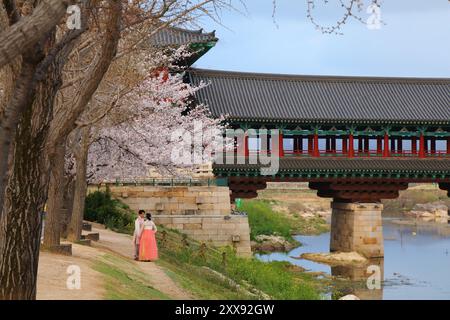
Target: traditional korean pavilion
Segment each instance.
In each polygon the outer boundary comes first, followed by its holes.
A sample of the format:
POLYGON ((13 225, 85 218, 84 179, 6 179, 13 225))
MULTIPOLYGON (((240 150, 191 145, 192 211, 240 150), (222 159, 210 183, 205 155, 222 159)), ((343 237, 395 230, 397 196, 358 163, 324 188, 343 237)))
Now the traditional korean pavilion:
MULTIPOLYGON (((233 128, 250 129, 277 129, 279 133, 280 170, 272 177, 260 177, 260 165, 243 164, 239 165, 222 164, 213 166, 216 176, 228 178, 232 185, 236 197, 248 198, 256 196, 255 187, 244 188, 249 183, 262 188, 267 181, 309 181, 312 187, 319 190, 319 195, 351 200, 377 200, 398 197, 398 191, 406 188, 408 182, 436 182, 446 189, 450 180, 450 79, 302 76, 248 73, 193 69, 189 74, 191 83, 206 82, 210 85, 199 91, 196 98, 201 102, 207 104, 215 116, 226 115, 233 128), (366 194, 334 191, 333 183, 362 183, 381 184, 374 188, 380 191, 367 190, 366 194), (380 187, 394 182, 398 187, 380 187)), ((259 152, 258 137, 250 137, 245 141, 244 156, 259 152)))
POLYGON ((197 92, 196 100, 208 105, 214 116, 226 115, 230 125, 247 133, 236 148, 234 158, 244 158, 244 162, 217 163, 213 166, 215 176, 226 179, 231 192, 231 199, 257 197, 257 191, 265 188, 267 182, 305 181, 321 197, 333 198, 330 251, 356 251, 370 258, 384 257, 384 251, 381 214, 383 207, 380 200, 397 198, 401 190, 407 189, 410 183, 436 183, 450 194, 450 79, 297 76, 232 72, 194 69, 189 72, 189 79, 194 85, 204 81, 210 85, 197 92), (278 158, 278 170, 269 176, 261 174, 262 164, 255 164, 250 161, 252 154, 275 152, 278 158), (270 149, 261 149, 260 129, 276 129, 277 137, 264 136, 270 149))
MULTIPOLYGON (((195 85, 205 82, 209 85, 196 92, 195 100, 208 105, 213 115, 219 117, 225 115, 231 128, 241 129, 245 136, 240 140, 235 139, 235 149, 231 157, 244 161, 216 162, 213 166, 215 176, 225 181, 231 191, 231 199, 257 197, 257 191, 265 188, 267 182, 309 182, 309 187, 317 191, 318 196, 333 198, 330 251, 357 251, 369 257, 382 257, 384 253, 381 216, 382 207, 381 200, 395 198, 412 183, 435 183, 450 193, 450 79, 314 76, 265 74, 208 70, 191 69, 186 73, 186 80, 195 85), (272 175, 261 174, 264 164, 251 162, 252 155, 277 155, 278 167, 272 175), (268 130, 271 134, 259 134, 268 130), (264 150, 263 145, 270 146, 264 150)), ((193 41, 202 55, 218 42, 214 34, 189 33, 175 37, 179 43, 193 41)), ((161 39, 174 39, 170 35, 163 33, 161 39)), ((185 32, 174 28, 174 32, 185 32)))

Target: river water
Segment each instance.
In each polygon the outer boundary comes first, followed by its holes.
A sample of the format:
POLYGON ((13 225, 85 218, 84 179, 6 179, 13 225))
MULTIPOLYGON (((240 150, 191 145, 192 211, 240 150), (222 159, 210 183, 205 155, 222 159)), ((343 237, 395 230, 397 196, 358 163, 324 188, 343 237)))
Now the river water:
POLYGON ((330 275, 351 279, 355 285, 345 286, 337 292, 330 292, 325 298, 338 298, 346 294, 354 294, 362 299, 406 299, 450 299, 450 224, 417 222, 411 219, 401 219, 401 223, 397 223, 400 219, 384 217, 383 222, 384 244, 385 258, 370 262, 380 267, 382 282, 381 289, 369 290, 366 285, 367 277, 367 266, 361 267, 352 266, 346 267, 332 267, 302 259, 294 259, 304 253, 329 252, 330 232, 316 236, 295 236, 303 245, 287 253, 274 253, 256 256, 263 261, 287 261, 311 271, 318 272, 323 272, 330 275))

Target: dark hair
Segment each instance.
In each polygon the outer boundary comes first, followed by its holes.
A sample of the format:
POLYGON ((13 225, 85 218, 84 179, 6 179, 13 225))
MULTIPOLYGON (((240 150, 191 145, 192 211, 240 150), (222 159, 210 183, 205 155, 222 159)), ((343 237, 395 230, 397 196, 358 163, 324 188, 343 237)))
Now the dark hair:
POLYGON ((147 213, 146 216, 147 220, 152 220, 152 215, 149 213, 147 213))
POLYGON ((140 215, 141 214, 145 214, 145 211, 141 209, 142 210, 139 210, 138 214, 140 215))

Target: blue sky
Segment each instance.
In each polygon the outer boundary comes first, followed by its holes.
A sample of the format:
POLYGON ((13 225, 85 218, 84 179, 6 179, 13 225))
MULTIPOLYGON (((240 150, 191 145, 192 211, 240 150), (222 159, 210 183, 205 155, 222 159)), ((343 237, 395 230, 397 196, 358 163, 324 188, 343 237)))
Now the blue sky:
MULTIPOLYGON (((446 0, 384 0, 381 7, 382 19, 386 23, 381 30, 368 30, 365 25, 355 21, 344 26, 344 35, 325 35, 316 30, 306 17, 306 0, 279 0, 275 24, 272 17, 272 0, 244 0, 248 9, 245 14, 224 11, 222 15, 222 26, 210 21, 204 21, 202 25, 206 31, 216 30, 220 41, 214 48, 196 63, 195 67, 213 69, 241 71, 295 74, 421 77, 450 77, 450 2, 446 0)), ((314 15, 323 23, 337 21, 342 13, 337 0, 331 0, 327 8, 319 7, 314 15)), ((360 15, 365 18, 370 16, 364 11, 360 15)))

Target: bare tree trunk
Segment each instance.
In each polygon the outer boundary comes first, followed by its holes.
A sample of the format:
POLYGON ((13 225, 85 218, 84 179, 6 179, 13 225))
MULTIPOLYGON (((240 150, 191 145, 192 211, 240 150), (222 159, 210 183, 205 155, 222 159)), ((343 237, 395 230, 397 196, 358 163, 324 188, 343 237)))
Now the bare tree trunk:
POLYGON ((63 207, 67 213, 68 214, 63 217, 61 229, 61 234, 62 238, 66 238, 67 240, 68 234, 68 229, 73 209, 74 198, 75 188, 75 177, 71 176, 70 176, 66 178, 66 179, 64 187, 65 191, 64 192, 64 200, 63 198, 64 203, 63 207))
POLYGON ((49 162, 44 149, 45 140, 43 137, 48 129, 48 122, 51 117, 52 110, 48 107, 48 103, 54 98, 52 90, 46 90, 48 82, 40 84, 33 108, 27 108, 19 124, 14 146, 14 156, 3 208, 3 213, 0 219, 0 300, 19 299, 35 299, 36 293, 36 284, 41 231, 41 214, 47 197, 49 162))
POLYGON ((56 26, 65 14, 68 6, 74 2, 70 0, 42 0, 40 5, 34 9, 33 13, 29 17, 24 17, 0 34, 0 68, 9 63, 24 52, 32 48, 32 46, 40 41, 42 37, 56 26))
POLYGON ((82 227, 84 214, 85 202, 87 190, 87 168, 88 150, 89 130, 84 129, 82 134, 83 136, 80 143, 80 150, 75 154, 76 162, 76 174, 74 198, 71 218, 68 230, 68 241, 78 241, 81 239, 82 227))
POLYGON ((47 205, 47 210, 45 231, 44 240, 44 246, 51 248, 52 247, 60 245, 61 231, 61 212, 64 202, 64 190, 65 192, 64 184, 65 180, 64 175, 65 147, 65 143, 61 143, 56 146, 54 156, 52 157, 50 165, 51 169, 47 205))
MULTIPOLYGON (((15 138, 12 161, 5 198, 0 219, 0 300, 15 299, 35 299, 41 225, 41 215, 47 196, 49 177, 49 159, 54 153, 54 148, 48 148, 48 130, 52 122, 54 98, 61 85, 61 71, 71 50, 70 45, 64 45, 49 53, 46 59, 41 63, 43 67, 36 71, 37 82, 35 98, 31 108, 27 107, 22 115, 15 138)), ((88 102, 98 86, 92 84, 99 78, 99 83, 107 70, 115 54, 120 36, 121 6, 121 0, 111 0, 113 11, 111 15, 112 24, 104 48, 105 58, 100 60, 95 72, 100 70, 101 74, 94 74, 87 88, 88 92, 82 97, 81 102, 88 102)), ((0 40, 0 52, 4 44, 0 40)), ((49 42, 44 48, 52 48, 49 42)), ((73 40, 68 43, 73 45, 73 40)))
MULTIPOLYGON (((0 219, 0 300, 17 299, 35 299, 36 295, 37 268, 38 264, 41 234, 41 216, 47 197, 50 167, 50 160, 55 151, 45 149, 50 124, 52 120, 54 100, 61 84, 62 70, 73 45, 72 38, 66 45, 57 48, 57 53, 51 50, 47 58, 42 57, 42 68, 38 67, 33 77, 36 81, 32 83, 30 90, 35 90, 34 98, 30 105, 25 107, 16 131, 8 178, 8 185, 6 189, 5 198, 0 219)), ((55 40, 55 33, 51 32, 41 44, 42 48, 51 48, 55 40)), ((39 57, 38 52, 34 54, 39 57)))
POLYGON ((3 205, 3 202, 5 190, 8 179, 8 164, 12 143, 15 137, 17 126, 20 120, 20 117, 25 110, 32 102, 34 94, 33 78, 37 67, 37 62, 24 61, 22 65, 22 70, 16 84, 11 102, 6 106, 0 119, 0 209, 3 205))

